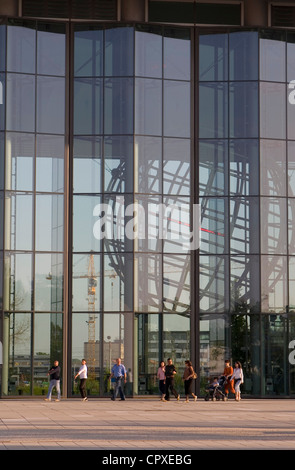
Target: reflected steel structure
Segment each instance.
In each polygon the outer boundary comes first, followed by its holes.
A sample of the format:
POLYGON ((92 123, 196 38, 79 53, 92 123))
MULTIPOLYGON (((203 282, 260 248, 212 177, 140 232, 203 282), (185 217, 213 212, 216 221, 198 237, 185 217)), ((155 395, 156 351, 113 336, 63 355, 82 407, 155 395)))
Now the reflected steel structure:
POLYGON ((0 237, 1 397, 20 395, 42 396, 47 388, 46 372, 54 359, 61 361, 63 373, 62 388, 65 398, 79 395, 73 376, 83 356, 87 358, 90 370, 88 395, 102 397, 110 395, 110 366, 120 355, 128 371, 127 396, 158 394, 156 372, 160 360, 172 357, 178 369, 177 388, 182 392, 181 378, 185 359, 191 359, 199 375, 195 388, 201 396, 209 379, 223 371, 224 359, 242 362, 245 378, 242 393, 251 397, 294 396, 295 378, 288 347, 295 335, 295 247, 294 243, 295 179, 295 106, 289 98, 291 81, 295 79, 295 23, 290 20, 293 4, 279 6, 281 2, 163 1, 152 0, 86 1, 83 13, 73 1, 45 1, 41 8, 36 1, 0 2, 0 77, 4 100, 0 112, 0 215, 3 222, 0 237), (185 222, 173 213, 165 216, 170 235, 181 225, 192 227, 192 205, 201 205, 200 248, 189 252, 179 240, 157 238, 161 222, 157 207, 162 204, 185 206, 185 222), (145 208, 147 238, 128 239, 125 230, 133 217, 123 211, 130 203, 145 208), (95 238, 93 228, 104 216, 101 204, 108 204, 114 217, 105 219, 104 229, 111 228, 116 236, 95 238))

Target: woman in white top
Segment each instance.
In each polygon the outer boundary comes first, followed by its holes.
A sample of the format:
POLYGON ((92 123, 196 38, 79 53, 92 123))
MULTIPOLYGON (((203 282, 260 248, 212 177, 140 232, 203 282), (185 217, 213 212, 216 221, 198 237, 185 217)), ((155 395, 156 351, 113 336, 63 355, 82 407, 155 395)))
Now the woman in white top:
POLYGON ((161 401, 165 401, 165 395, 166 391, 165 384, 165 377, 166 379, 165 372, 165 362, 163 361, 161 361, 157 372, 157 377, 159 381, 159 389, 161 393, 161 401))
POLYGON ((235 395, 235 399, 238 401, 242 399, 241 398, 240 386, 244 381, 244 379, 242 367, 240 362, 237 361, 236 360, 234 369, 233 374, 231 377, 231 380, 234 380, 235 395))
POLYGON ((80 385, 79 387, 81 396, 83 401, 87 401, 86 390, 87 370, 86 360, 84 359, 82 359, 81 364, 82 364, 78 372, 75 376, 75 380, 79 375, 80 377, 80 385))

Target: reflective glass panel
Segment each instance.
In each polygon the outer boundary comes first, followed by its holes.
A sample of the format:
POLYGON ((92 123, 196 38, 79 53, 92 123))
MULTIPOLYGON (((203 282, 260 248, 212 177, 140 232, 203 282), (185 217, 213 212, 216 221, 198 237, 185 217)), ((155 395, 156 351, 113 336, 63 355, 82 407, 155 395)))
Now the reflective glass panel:
POLYGON ((230 200, 230 247, 231 253, 239 254, 246 253, 259 253, 259 233, 258 229, 259 223, 259 203, 258 198, 253 197, 251 198, 235 198, 230 200))
POLYGON ((190 282, 190 272, 191 266, 190 259, 190 255, 170 255, 172 256, 164 255, 163 260, 163 308, 165 312, 174 313, 181 313, 190 316, 190 293, 191 289, 190 282))
POLYGON ((37 73, 47 75, 65 75, 65 25, 50 24, 42 25, 38 24, 37 41, 37 73))
POLYGON ((103 198, 103 207, 99 210, 95 210, 96 221, 93 234, 98 238, 102 238, 104 243, 104 247, 107 252, 133 252, 133 239, 135 244, 138 240, 138 236, 144 236, 145 221, 141 217, 144 210, 143 207, 137 205, 131 194, 117 195, 110 194, 110 195, 105 194, 103 198))
POLYGON ((137 369, 134 375, 138 376, 138 380, 134 378, 134 392, 136 395, 149 394, 159 394, 159 383, 157 377, 157 371, 160 359, 160 346, 159 342, 160 332, 159 333, 160 322, 159 315, 155 314, 135 314, 135 332, 137 339, 137 343, 135 346, 135 352, 138 356, 138 363, 135 364, 137 369))
POLYGON ((5 248, 9 250, 31 250, 33 242, 33 198, 32 194, 24 194, 20 193, 6 192, 5 203, 5 248))
POLYGON ((104 278, 104 306, 103 304, 104 311, 114 312, 115 311, 133 311, 133 254, 126 254, 110 253, 104 257, 104 270, 103 274, 104 278))
MULTIPOLYGON (((163 314, 163 357, 166 361, 170 357, 176 369, 177 373, 175 377, 174 384, 176 389, 180 394, 183 390, 183 383, 182 378, 184 370, 186 357, 190 357, 190 318, 185 316, 174 314, 163 314)), ((196 368, 195 364, 193 368, 196 368)))
MULTIPOLYGON (((77 76, 91 77, 100 76, 103 74, 103 31, 99 29, 92 29, 85 31, 75 31, 74 40, 74 75, 77 76)), ((77 29, 83 26, 76 26, 77 29)))
POLYGON ((101 197, 97 196, 73 196, 73 251, 80 251, 84 252, 95 251, 100 251, 101 244, 101 240, 95 237, 93 231, 96 220, 94 214, 96 206, 100 207, 101 201, 101 197))
POLYGON ((244 377, 244 382, 242 386, 242 394, 248 394, 259 395, 261 392, 261 362, 263 361, 261 357, 261 330, 261 315, 239 315, 232 315, 229 326, 230 330, 228 332, 231 342, 230 356, 236 361, 239 361, 242 365, 244 377))
POLYGON ((34 373, 34 384, 33 395, 46 395, 49 387, 49 378, 47 374, 52 358, 59 360, 61 366, 62 357, 63 323, 62 314, 41 313, 43 314, 34 314, 34 355, 33 359, 34 373))
POLYGON ((74 81, 74 134, 102 134, 102 108, 103 104, 102 95, 102 80, 97 78, 76 78, 74 81))
POLYGON ((135 213, 133 223, 136 231, 133 235, 135 239, 134 244, 134 250, 143 252, 154 251, 162 252, 162 237, 159 229, 162 228, 162 209, 161 205, 162 199, 158 196, 141 195, 134 198, 134 205, 135 213))
POLYGON ((164 153, 163 156, 163 193, 173 195, 175 194, 180 195, 188 195, 191 193, 190 186, 190 164, 191 154, 190 156, 191 149, 190 140, 186 139, 165 138, 163 144, 164 153))
POLYGON ((126 136, 115 136, 113 137, 105 137, 104 142, 104 179, 105 185, 104 190, 107 192, 133 192, 133 138, 126 136))
POLYGON ((165 29, 164 46, 164 78, 179 80, 190 80, 190 30, 170 29, 165 29))
POLYGON ((200 84, 199 89, 199 138, 228 138, 228 87, 227 83, 211 83, 206 83, 200 84))
POLYGON ((110 368, 116 363, 116 359, 120 357, 127 371, 127 382, 125 385, 125 394, 127 395, 132 389, 132 381, 137 379, 137 375, 133 369, 134 360, 133 359, 133 329, 134 319, 133 314, 128 313, 122 314, 108 313, 103 316, 103 321, 104 329, 103 333, 104 355, 104 362, 103 366, 106 379, 104 382, 104 393, 109 394, 110 383, 109 378, 110 368))
POLYGON ((6 126, 7 130, 30 132, 34 132, 35 128, 35 76, 31 75, 15 74, 7 74, 7 91, 6 114, 6 126))
POLYGON ((228 219, 227 214, 228 211, 225 198, 214 198, 204 197, 200 199, 201 211, 201 239, 200 252, 205 253, 224 253, 227 249, 227 226, 226 222, 228 219))
POLYGON ((295 142, 290 140, 287 144, 287 149, 288 169, 288 197, 294 197, 295 195, 295 142))
POLYGON ((17 26, 7 26, 7 70, 11 72, 31 73, 35 73, 36 39, 36 32, 33 25, 27 24, 27 27, 17 26))
POLYGON ((40 132, 56 134, 64 134, 65 130, 65 81, 63 78, 51 77, 43 77, 39 76, 37 79, 37 132, 40 132))
POLYGON ((6 25, 0 25, 0 41, 1 45, 0 50, 0 70, 2 71, 6 70, 6 25))
POLYGON ((133 70, 134 42, 134 30, 130 27, 116 27, 118 28, 106 29, 105 34, 105 76, 132 76, 134 72, 133 70))
POLYGON ((245 32, 231 32, 229 35, 229 50, 230 72, 230 80, 258 80, 258 33, 254 31, 247 31, 245 32))
POLYGON ((73 163, 74 167, 73 172, 73 191, 76 193, 101 193, 102 163, 102 148, 101 138, 97 136, 80 136, 74 138, 73 156, 74 158, 73 163))
POLYGON ((285 32, 276 32, 268 31, 262 32, 260 40, 260 79, 275 82, 285 82, 286 78, 286 53, 285 32))
POLYGON ((17 190, 32 191, 34 182, 33 179, 34 163, 35 143, 34 136, 30 134, 12 133, 6 133, 6 189, 17 190))
POLYGON ((134 180, 134 188, 135 192, 144 193, 157 193, 161 192, 161 185, 162 177, 161 179, 162 169, 162 140, 161 138, 145 136, 136 136, 134 146, 134 169, 135 173, 134 180))
POLYGON ((218 256, 205 256, 201 255, 200 258, 199 276, 200 292, 200 312, 209 312, 213 313, 222 312, 228 310, 228 284, 227 280, 229 275, 227 260, 225 257, 218 256))
POLYGON ((290 139, 295 139, 294 121, 295 117, 295 78, 294 81, 290 82, 288 85, 287 98, 288 96, 287 103, 287 138, 290 139))
POLYGON ((293 198, 289 198, 288 201, 288 253, 291 255, 295 255, 295 199, 293 198))
POLYGON ((137 78, 135 81, 135 134, 156 135, 162 135, 162 80, 145 79, 137 78))
POLYGON ((295 80, 295 36, 293 32, 287 32, 287 82, 289 82, 293 80, 295 80))
POLYGON ((32 255, 24 253, 5 253, 4 280, 4 291, 9 291, 10 295, 4 297, 4 310, 29 311, 32 309, 32 288, 33 284, 32 265, 32 255))
POLYGON ((104 106, 104 130, 106 134, 133 134, 133 79, 129 78, 115 78, 113 79, 105 79, 104 84, 104 97, 105 101, 104 106))
POLYGON ((222 81, 228 79, 228 34, 211 34, 209 35, 199 35, 199 81, 222 81))
POLYGON ((261 214, 260 218, 261 222, 261 252, 267 254, 286 254, 287 248, 287 203, 285 198, 273 198, 261 197, 261 214))
POLYGON ((227 329, 228 325, 225 317, 220 315, 214 315, 201 315, 200 320, 200 351, 202 352, 200 358, 200 365, 201 377, 200 384, 202 393, 206 394, 206 388, 212 381, 214 377, 219 375, 224 369, 224 361, 229 357, 227 344, 226 343, 227 329))
POLYGON ((4 130, 7 126, 5 121, 6 93, 6 74, 2 73, 0 73, 0 130, 4 130))
POLYGON ((138 26, 135 32, 135 75, 138 76, 160 78, 162 77, 162 41, 161 28, 151 26, 147 28, 138 26))
POLYGON ((227 188, 228 184, 227 182, 228 152, 228 141, 218 140, 211 141, 209 140, 204 141, 200 140, 199 143, 199 191, 200 195, 213 196, 223 195, 227 194, 227 188))
POLYGON ((259 258, 256 256, 251 256, 247 257, 243 256, 236 256, 231 258, 230 270, 231 276, 230 286, 231 290, 231 311, 237 313, 254 313, 260 311, 260 290, 259 267, 259 258))
POLYGON ((32 321, 31 314, 25 313, 11 313, 6 316, 7 327, 9 328, 10 334, 9 349, 9 368, 8 383, 2 383, 2 389, 5 395, 31 395, 31 363, 32 321))
POLYGON ((73 256, 72 263, 72 307, 73 311, 101 311, 101 275, 102 271, 101 262, 101 256, 96 254, 77 254, 73 256))
POLYGON ((58 136, 41 135, 37 135, 36 166, 36 190, 45 192, 64 192, 64 154, 65 144, 64 137, 58 136))
POLYGON ((259 195, 259 155, 258 140, 231 140, 229 150, 230 148, 230 194, 234 196, 259 195))
MULTIPOLYGON (((101 364, 100 341, 100 327, 101 319, 100 314, 90 312, 89 314, 73 314, 72 319, 72 377, 75 376, 81 366, 81 360, 86 357, 87 363, 87 394, 90 395, 95 396, 99 395, 100 387, 101 364)), ((72 388, 72 394, 80 396, 79 385, 79 381, 74 382, 73 379, 72 388)))
POLYGON ((190 137, 190 108, 191 104, 190 89, 190 83, 170 80, 164 80, 164 119, 163 132, 165 136, 178 137, 190 137))
POLYGON ((260 139, 260 191, 262 195, 273 196, 286 196, 286 144, 284 141, 268 140, 264 140, 260 139))
MULTIPOLYGON (((288 303, 289 307, 289 311, 293 311, 294 313, 295 307, 295 257, 291 255, 288 259, 288 265, 289 285, 289 301, 288 303)), ((293 253, 294 255, 294 251, 293 249, 293 253)))
POLYGON ((134 296, 134 310, 137 312, 158 312, 162 310, 162 272, 161 255, 145 254, 135 254, 134 265, 134 285, 135 289, 134 296))
POLYGON ((286 138, 286 85, 277 83, 266 83, 260 83, 260 134, 261 138, 284 139, 286 138))
POLYGON ((229 90, 229 113, 230 137, 239 138, 257 138, 259 130, 258 121, 258 83, 248 82, 237 82, 235 83, 230 83, 229 90))
POLYGON ((63 308, 63 258, 62 254, 40 254, 36 253, 35 258, 35 310, 38 311, 56 312, 57 311, 62 312, 63 308))
POLYGON ((262 340, 261 349, 261 353, 264 357, 262 374, 267 379, 263 381, 262 390, 262 394, 268 396, 279 398, 280 395, 286 395, 287 391, 287 378, 290 365, 287 359, 288 357, 288 349, 286 352, 286 346, 288 343, 288 321, 285 315, 270 314, 262 316, 261 329, 261 336, 262 340))
POLYGON ((63 196, 57 195, 44 195, 36 194, 36 217, 35 244, 36 250, 45 251, 63 251, 63 237, 64 233, 63 229, 64 217, 64 200, 63 196))
POLYGON ((163 208, 160 217, 159 224, 160 224, 163 241, 163 250, 167 253, 186 253, 190 248, 190 242, 192 243, 195 241, 198 245, 198 240, 191 240, 194 234, 195 233, 191 233, 190 220, 190 201, 188 197, 175 197, 171 196, 163 198, 163 208))

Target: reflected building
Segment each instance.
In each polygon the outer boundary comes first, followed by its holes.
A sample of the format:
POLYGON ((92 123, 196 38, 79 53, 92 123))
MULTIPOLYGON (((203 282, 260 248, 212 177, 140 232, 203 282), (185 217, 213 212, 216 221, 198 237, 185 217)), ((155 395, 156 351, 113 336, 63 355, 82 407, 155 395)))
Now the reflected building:
POLYGON ((242 393, 251 397, 295 395, 294 365, 289 362, 289 343, 295 339, 295 243, 293 222, 295 210, 295 6, 268 1, 150 0, 44 0, 0 1, 0 286, 1 396, 42 395, 46 387, 46 371, 56 358, 62 366, 62 392, 65 397, 75 396, 73 376, 82 358, 86 356, 91 378, 88 383, 91 396, 109 396, 109 368, 119 355, 132 376, 128 389, 128 395, 158 394, 156 374, 160 360, 171 357, 178 370, 177 387, 181 393, 184 360, 191 359, 200 377, 196 382, 196 393, 201 396, 209 378, 223 372, 224 359, 241 362, 246 376, 242 393), (200 245, 192 249, 186 242, 193 230, 200 236, 200 245), (193 217, 194 204, 200 207, 200 228, 193 217))

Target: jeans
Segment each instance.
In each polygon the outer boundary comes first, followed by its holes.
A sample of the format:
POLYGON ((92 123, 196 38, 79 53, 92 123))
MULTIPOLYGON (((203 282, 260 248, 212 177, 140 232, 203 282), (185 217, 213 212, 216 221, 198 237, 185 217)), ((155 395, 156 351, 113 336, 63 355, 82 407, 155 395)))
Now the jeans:
POLYGON ((47 397, 50 401, 51 397, 52 391, 55 386, 57 393, 57 399, 60 399, 60 380, 52 379, 50 382, 47 397))
POLYGON ((124 377, 118 377, 116 378, 115 379, 115 383, 112 400, 115 400, 117 396, 119 390, 121 400, 125 400, 125 397, 123 389, 124 385, 124 377))

